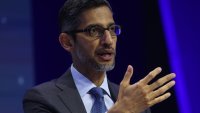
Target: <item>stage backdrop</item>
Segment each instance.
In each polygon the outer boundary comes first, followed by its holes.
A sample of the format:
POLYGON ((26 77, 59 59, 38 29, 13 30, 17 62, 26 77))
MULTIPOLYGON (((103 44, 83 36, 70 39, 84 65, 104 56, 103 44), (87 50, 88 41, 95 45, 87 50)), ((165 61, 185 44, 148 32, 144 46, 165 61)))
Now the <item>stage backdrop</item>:
POLYGON ((22 98, 26 89, 31 87, 34 83, 34 62, 33 47, 32 36, 33 38, 32 29, 32 22, 31 1, 29 0, 21 0, 17 1, 9 0, 1 0, 0 3, 0 112, 3 113, 23 113, 22 108, 22 98))
POLYGON ((159 4, 160 6, 160 11, 162 16, 163 26, 165 32, 165 36, 168 50, 171 68, 171 70, 177 73, 177 75, 176 82, 177 80, 176 89, 176 93, 179 105, 180 113, 199 113, 199 107, 198 103, 200 102, 200 90, 199 86, 200 74, 199 70, 200 68, 200 12, 200 1, 196 0, 160 0, 159 4))

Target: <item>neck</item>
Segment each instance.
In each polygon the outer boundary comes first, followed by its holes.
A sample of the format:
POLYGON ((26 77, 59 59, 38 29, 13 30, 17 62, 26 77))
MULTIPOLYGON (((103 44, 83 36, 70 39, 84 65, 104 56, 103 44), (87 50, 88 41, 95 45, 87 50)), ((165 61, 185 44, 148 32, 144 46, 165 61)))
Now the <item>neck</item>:
POLYGON ((87 66, 79 66, 75 64, 73 66, 83 75, 96 85, 97 87, 100 86, 103 82, 105 75, 106 72, 104 71, 97 71, 92 68, 87 68, 87 66))

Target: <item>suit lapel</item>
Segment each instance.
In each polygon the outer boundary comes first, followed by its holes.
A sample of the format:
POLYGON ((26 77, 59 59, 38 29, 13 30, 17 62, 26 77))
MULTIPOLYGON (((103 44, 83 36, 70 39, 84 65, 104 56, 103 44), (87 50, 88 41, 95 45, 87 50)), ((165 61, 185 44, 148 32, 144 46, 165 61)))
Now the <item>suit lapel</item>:
POLYGON ((86 113, 86 111, 84 105, 80 96, 73 80, 70 69, 68 69, 66 73, 59 78, 58 78, 56 82, 56 86, 62 90, 58 95, 61 100, 69 110, 73 113, 86 113))
POLYGON ((108 80, 108 85, 111 95, 111 97, 114 102, 115 103, 117 99, 119 90, 119 86, 109 81, 108 80))

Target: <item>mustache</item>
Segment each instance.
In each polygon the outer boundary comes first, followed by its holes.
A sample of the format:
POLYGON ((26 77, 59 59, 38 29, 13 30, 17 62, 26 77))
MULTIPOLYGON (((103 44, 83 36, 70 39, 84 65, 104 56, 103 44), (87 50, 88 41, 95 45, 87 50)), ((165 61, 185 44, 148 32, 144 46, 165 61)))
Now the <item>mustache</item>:
POLYGON ((115 49, 111 47, 107 48, 103 47, 99 48, 94 52, 97 54, 116 54, 116 49, 115 49))

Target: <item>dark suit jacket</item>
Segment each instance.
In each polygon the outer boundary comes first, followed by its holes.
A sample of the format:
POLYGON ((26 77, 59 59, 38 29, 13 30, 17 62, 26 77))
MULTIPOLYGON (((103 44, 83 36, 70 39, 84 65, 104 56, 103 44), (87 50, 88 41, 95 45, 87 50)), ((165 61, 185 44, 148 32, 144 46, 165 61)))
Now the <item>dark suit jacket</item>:
MULTIPOLYGON (((67 72, 57 79, 44 83, 33 88, 28 91, 27 92, 24 97, 23 104, 24 112, 27 113, 86 113, 86 111, 84 107, 84 105, 79 94, 74 82, 70 70, 67 71, 67 72)), ((116 101, 117 96, 119 88, 118 85, 115 84, 108 81, 109 88, 111 93, 111 98, 112 96, 113 101, 116 101)), ((150 111, 149 109, 142 113, 150 113, 150 111)))

